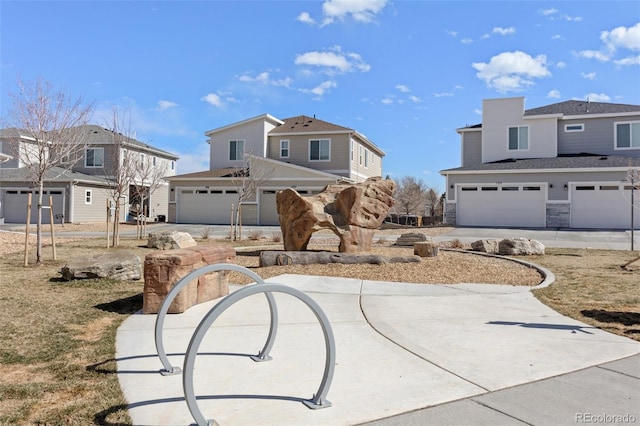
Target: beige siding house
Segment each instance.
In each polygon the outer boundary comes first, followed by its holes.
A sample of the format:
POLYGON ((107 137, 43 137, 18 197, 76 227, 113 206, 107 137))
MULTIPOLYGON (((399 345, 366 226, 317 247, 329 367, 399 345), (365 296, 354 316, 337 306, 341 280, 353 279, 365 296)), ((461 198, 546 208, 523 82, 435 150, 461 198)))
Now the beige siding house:
MULTIPOLYGON (((86 145, 81 156, 69 170, 54 168, 47 176, 45 182, 45 204, 48 205, 48 196, 52 195, 55 215, 54 221, 76 223, 105 221, 107 204, 112 197, 110 191, 116 166, 121 163, 124 155, 134 156, 139 165, 145 164, 149 168, 157 169, 158 174, 166 177, 175 175, 177 156, 96 125, 87 125, 81 127, 86 145)), ((37 195, 37 190, 29 180, 25 167, 17 158, 11 158, 7 161, 0 163, 0 223, 24 223, 26 219, 26 210, 28 194, 37 195)), ((169 213, 168 209, 169 183, 163 180, 160 185, 145 202, 148 220, 165 220, 169 213)), ((19 129, 1 129, 0 134, 0 150, 5 156, 9 155, 9 140, 20 140, 19 149, 28 152, 32 145, 29 138, 22 135, 19 129)), ((130 189, 120 201, 121 207, 120 222, 129 219, 129 210, 136 201, 133 186, 147 186, 149 182, 142 182, 133 177, 129 183, 130 189)), ((48 224, 49 217, 44 218, 44 222, 48 224)), ((35 217, 32 213, 32 221, 35 222, 35 217)))
POLYGON ((381 176, 384 152, 368 139, 357 131, 308 116, 299 116, 281 120, 265 114, 206 132, 210 146, 210 170, 171 177, 169 193, 169 221, 180 223, 230 224, 232 212, 240 206, 243 225, 279 225, 275 197, 278 191, 294 187, 302 196, 320 192, 326 185, 341 182, 361 182, 372 176, 381 176), (252 180, 259 185, 247 196, 243 196, 243 188, 252 180))

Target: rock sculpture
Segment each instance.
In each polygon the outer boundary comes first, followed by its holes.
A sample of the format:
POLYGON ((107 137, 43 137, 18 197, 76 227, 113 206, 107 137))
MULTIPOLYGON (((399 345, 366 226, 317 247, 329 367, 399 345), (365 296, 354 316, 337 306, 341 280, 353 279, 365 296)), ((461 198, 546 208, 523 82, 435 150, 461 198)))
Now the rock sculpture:
POLYGON ((339 252, 352 254, 370 251, 375 230, 381 225, 394 203, 393 194, 396 184, 391 180, 375 177, 358 184, 343 184, 327 185, 320 194, 309 196, 302 196, 292 188, 278 192, 276 198, 278 215, 283 236, 284 249, 289 251, 306 250, 312 234, 318 230, 331 229, 340 239, 339 252))

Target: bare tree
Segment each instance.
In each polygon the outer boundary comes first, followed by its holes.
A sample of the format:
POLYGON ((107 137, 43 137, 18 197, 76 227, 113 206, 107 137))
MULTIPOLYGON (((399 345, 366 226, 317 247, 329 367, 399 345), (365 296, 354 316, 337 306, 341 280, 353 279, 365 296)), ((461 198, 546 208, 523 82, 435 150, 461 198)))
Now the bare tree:
POLYGON ((426 206, 427 212, 430 217, 435 217, 437 214, 438 206, 440 202, 441 197, 437 190, 433 188, 429 188, 425 194, 426 206))
POLYGON ((130 155, 126 148, 131 134, 130 130, 129 115, 114 108, 111 122, 107 124, 112 132, 112 147, 111 151, 112 161, 111 160, 112 167, 108 172, 106 178, 109 183, 108 189, 109 197, 114 207, 114 217, 112 239, 112 246, 116 248, 119 244, 119 223, 121 200, 127 197, 129 193, 130 183, 134 178, 136 173, 135 166, 134 155, 130 155))
POLYGON ((165 167, 155 163, 149 156, 143 153, 139 153, 136 160, 136 154, 130 151, 126 154, 131 157, 133 171, 132 180, 133 188, 136 200, 139 204, 137 212, 138 234, 138 238, 144 238, 146 234, 146 224, 148 211, 145 207, 145 201, 151 198, 153 193, 165 183, 165 167))
MULTIPOLYGON (((237 171, 233 173, 234 180, 233 181, 238 190, 238 208, 244 202, 248 200, 256 194, 258 188, 273 175, 274 169, 268 166, 257 157, 251 154, 245 154, 243 158, 243 166, 237 171)), ((234 223, 232 223, 233 234, 232 238, 234 241, 238 239, 237 228, 240 221, 240 209, 236 209, 234 223)))
POLYGON ((400 179, 394 197, 398 206, 399 211, 404 214, 422 214, 427 199, 427 195, 429 188, 423 181, 412 176, 405 176, 400 179))
POLYGON ((73 99, 65 92, 61 90, 55 91, 50 82, 39 79, 30 83, 25 83, 21 80, 17 81, 17 93, 11 93, 12 106, 7 115, 6 126, 18 128, 18 135, 9 139, 9 144, 14 155, 27 169, 29 178, 39 191, 37 205, 37 235, 36 264, 42 264, 42 213, 44 180, 57 177, 50 174, 57 167, 69 170, 83 154, 86 146, 85 134, 80 126, 87 124, 93 111, 93 106, 84 104, 82 98, 73 99))

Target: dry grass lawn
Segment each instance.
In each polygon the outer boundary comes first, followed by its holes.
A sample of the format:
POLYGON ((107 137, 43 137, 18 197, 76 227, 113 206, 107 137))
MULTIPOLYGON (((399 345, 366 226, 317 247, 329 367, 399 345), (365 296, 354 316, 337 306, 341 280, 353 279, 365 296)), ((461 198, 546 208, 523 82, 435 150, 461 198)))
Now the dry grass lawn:
MULTIPOLYGON (((58 247, 58 262, 47 261, 41 266, 22 267, 21 239, 16 243, 7 242, 5 233, 0 233, 0 247, 13 247, 13 253, 4 252, 0 259, 2 293, 0 300, 0 424, 126 424, 130 422, 117 379, 114 346, 116 330, 124 319, 141 308, 143 282, 98 280, 68 282, 60 281, 58 271, 67 259, 93 252, 106 251, 103 238, 61 242, 58 247)), ((627 272, 618 267, 635 256, 629 252, 586 250, 548 250, 548 255, 527 258, 550 269, 556 274, 557 280, 550 288, 534 291, 537 297, 562 313, 621 335, 640 340, 640 261, 627 272)), ((541 279, 535 270, 503 260, 464 253, 444 251, 437 258, 425 259, 418 264, 358 265, 325 265, 258 268, 257 249, 238 253, 237 263, 250 267, 265 278, 285 273, 340 276, 362 279, 424 283, 495 282, 519 285, 536 285, 541 279)), ((386 255, 412 255, 412 249, 393 247, 392 242, 382 239, 375 245, 374 252, 386 255)), ((143 257, 153 250, 145 248, 143 241, 123 238, 121 247, 143 257)), ((263 240, 252 242, 243 241, 242 245, 264 245, 272 242, 263 240)), ((232 276, 230 281, 241 283, 244 276, 232 276)), ((50 247, 43 250, 45 259, 51 259, 50 247)), ((335 250, 335 246, 315 246, 315 250, 321 248, 335 250)), ((213 244, 221 242, 205 240, 199 244, 213 244)))

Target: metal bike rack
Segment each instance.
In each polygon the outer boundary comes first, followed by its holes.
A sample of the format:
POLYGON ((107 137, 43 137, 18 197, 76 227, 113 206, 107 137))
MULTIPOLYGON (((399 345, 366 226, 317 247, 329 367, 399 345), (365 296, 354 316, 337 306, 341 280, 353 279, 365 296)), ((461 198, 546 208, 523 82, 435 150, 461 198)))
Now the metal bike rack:
MULTIPOLYGON (((182 370, 178 367, 171 366, 164 347, 163 336, 163 331, 164 321, 170 305, 182 288, 186 286, 190 281, 208 273, 220 271, 233 271, 241 273, 248 276, 261 286, 266 285, 265 281, 259 276, 247 268, 234 264, 223 264, 207 265, 188 274, 176 283, 174 287, 170 290, 162 304, 157 315, 155 326, 155 342, 157 353, 164 368, 159 371, 163 375, 171 375, 180 374, 182 370)), ((269 334, 263 348, 258 354, 250 357, 256 362, 267 361, 272 359, 269 354, 274 342, 277 332, 278 314, 275 300, 269 292, 264 292, 269 305, 271 322, 270 327, 269 334)))
POLYGON ((193 380, 195 360, 200 345, 205 335, 216 319, 227 309, 235 303, 247 297, 260 293, 268 295, 275 292, 289 294, 304 302, 313 312, 321 325, 324 336, 326 353, 323 377, 320 386, 311 399, 302 402, 312 409, 326 408, 331 406, 330 402, 325 399, 332 381, 336 357, 335 342, 331 326, 326 316, 318 304, 304 293, 296 289, 280 284, 264 283, 244 287, 225 297, 222 301, 214 306, 204 317, 194 332, 188 346, 183 366, 183 386, 185 398, 189 409, 194 419, 199 426, 216 425, 215 420, 206 420, 198 407, 193 380))

